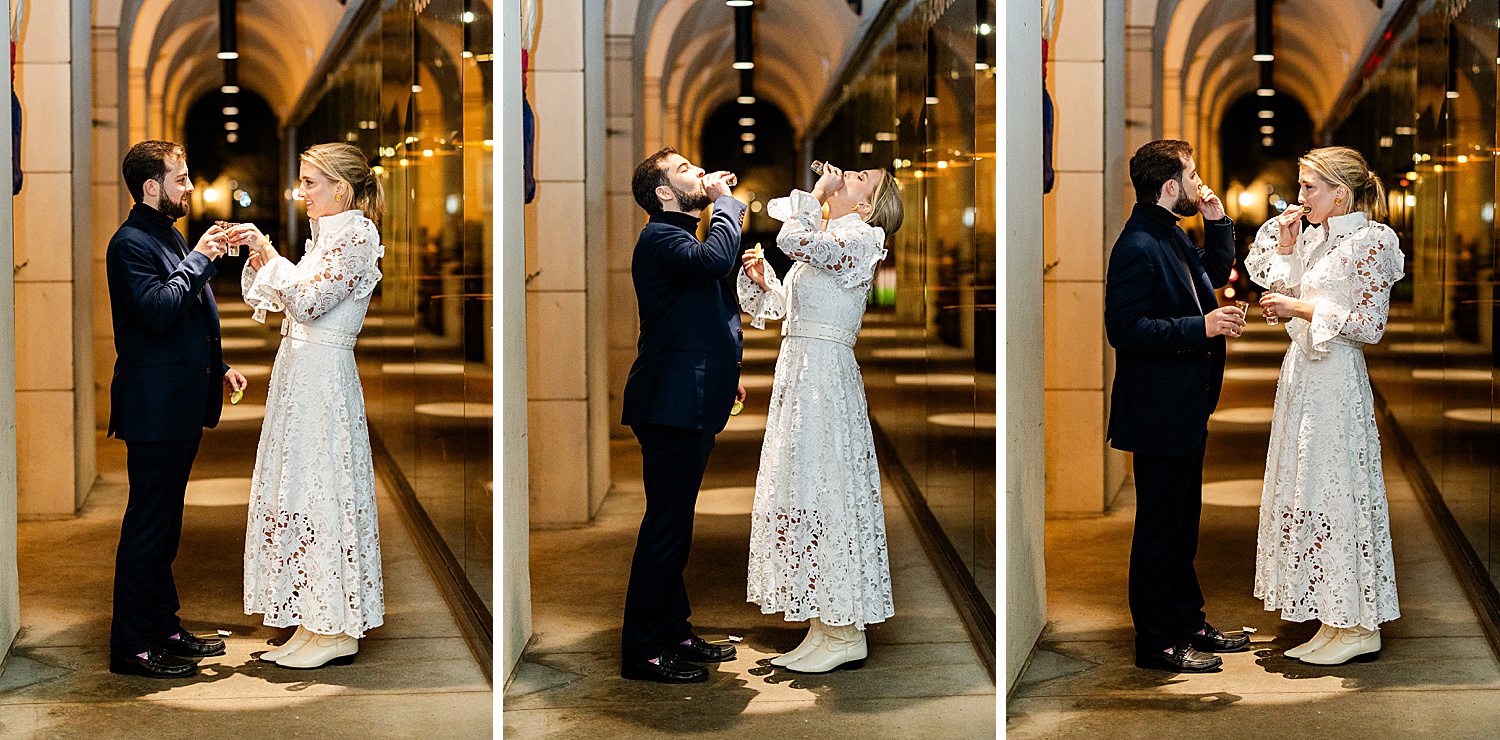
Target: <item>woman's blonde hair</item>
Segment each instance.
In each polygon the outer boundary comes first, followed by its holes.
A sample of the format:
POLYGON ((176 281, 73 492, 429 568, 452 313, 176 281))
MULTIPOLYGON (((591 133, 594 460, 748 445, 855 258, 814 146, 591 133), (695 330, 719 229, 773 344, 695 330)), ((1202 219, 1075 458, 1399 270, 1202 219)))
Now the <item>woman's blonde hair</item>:
POLYGON ((871 200, 872 210, 865 222, 881 228, 889 236, 899 230, 904 219, 904 212, 899 183, 891 172, 881 168, 882 177, 871 200))
POLYGON ((1345 187, 1351 195, 1350 212, 1361 211, 1370 219, 1384 221, 1387 215, 1387 207, 1384 187, 1380 179, 1369 167, 1363 156, 1357 151, 1348 147, 1337 146, 1314 149, 1298 159, 1298 165, 1311 169, 1331 185, 1345 187))
POLYGON ((379 224, 384 207, 383 187, 378 177, 368 163, 365 155, 358 147, 345 143, 328 143, 311 146, 301 156, 301 160, 309 163, 331 179, 344 182, 351 190, 350 206, 361 210, 372 222, 379 224))

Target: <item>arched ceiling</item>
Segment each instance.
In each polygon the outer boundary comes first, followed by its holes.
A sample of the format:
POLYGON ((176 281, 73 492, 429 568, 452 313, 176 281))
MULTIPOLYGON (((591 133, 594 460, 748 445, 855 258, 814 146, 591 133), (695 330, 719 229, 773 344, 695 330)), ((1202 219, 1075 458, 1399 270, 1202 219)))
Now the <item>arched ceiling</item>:
MULTIPOLYGON (((1167 132, 1182 134, 1217 125, 1216 118, 1234 100, 1259 86, 1259 63, 1252 60, 1255 38, 1255 0, 1160 0, 1156 3, 1157 37, 1165 91, 1180 91, 1180 100, 1163 100, 1167 132)), ((1274 26, 1274 84, 1278 91, 1295 96, 1306 108, 1317 126, 1326 121, 1343 88, 1359 62, 1384 12, 1366 0, 1283 0, 1276 4, 1274 26)), ((1151 0, 1137 4, 1152 5, 1151 0)))
MULTIPOLYGON (((615 0, 610 7, 610 33, 633 33, 645 81, 658 80, 662 111, 646 111, 649 119, 664 114, 677 128, 662 133, 683 142, 698 138, 698 129, 714 109, 738 96, 740 74, 730 66, 734 60, 734 10, 719 0, 615 0)), ((843 0, 800 0, 796 2, 756 2, 754 13, 755 95, 781 107, 798 134, 802 133, 838 68, 862 20, 843 0)))
MULTIPOLYGON (((109 0, 96 9, 97 13, 111 12, 118 5, 121 55, 127 66, 132 128, 153 135, 172 135, 182 123, 178 118, 200 95, 218 88, 223 80, 223 64, 217 57, 219 38, 218 0, 109 0)), ((336 0, 239 0, 237 16, 238 84, 243 88, 263 97, 282 120, 291 110, 348 8, 336 0)), ((96 23, 113 26, 112 18, 96 18, 96 23)))

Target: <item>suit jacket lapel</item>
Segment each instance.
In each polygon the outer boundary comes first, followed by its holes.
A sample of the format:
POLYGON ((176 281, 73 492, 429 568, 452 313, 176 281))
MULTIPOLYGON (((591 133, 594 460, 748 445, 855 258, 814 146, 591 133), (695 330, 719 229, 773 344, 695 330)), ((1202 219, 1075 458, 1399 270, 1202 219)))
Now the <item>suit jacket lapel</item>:
MULTIPOLYGON (((1171 241, 1158 240, 1158 248, 1163 252, 1167 262, 1172 267, 1174 274, 1178 277, 1180 284, 1194 296, 1198 296, 1198 302, 1202 304, 1202 296, 1198 294, 1194 286, 1194 281, 1183 270, 1184 260, 1180 259, 1171 241)), ((1181 243, 1181 239, 1177 235, 1177 229, 1171 228, 1166 238, 1181 243)), ((1189 269, 1193 269, 1192 262, 1187 262, 1189 269)))

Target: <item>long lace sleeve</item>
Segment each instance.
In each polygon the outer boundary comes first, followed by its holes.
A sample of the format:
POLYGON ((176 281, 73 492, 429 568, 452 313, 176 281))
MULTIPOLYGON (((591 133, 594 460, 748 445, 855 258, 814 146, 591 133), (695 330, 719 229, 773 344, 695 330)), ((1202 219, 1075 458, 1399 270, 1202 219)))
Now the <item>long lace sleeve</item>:
POLYGON ((1306 253, 1304 242, 1308 232, 1303 231, 1291 255, 1278 254, 1279 227, 1275 216, 1261 226, 1244 263, 1250 280, 1268 290, 1294 297, 1298 295, 1306 253))
POLYGON ((1329 254, 1339 254, 1346 268, 1353 270, 1355 287, 1351 305, 1343 305, 1326 298, 1315 299, 1309 339, 1315 349, 1326 351, 1326 345, 1332 339, 1340 336, 1366 344, 1378 343, 1383 336, 1388 320, 1391 287, 1404 276, 1404 257, 1399 247, 1399 238, 1390 228, 1380 224, 1373 224, 1351 236, 1347 251, 1340 245, 1334 245, 1329 254))
POLYGON ((764 266, 767 288, 763 289, 749 277, 743 269, 739 271, 737 279, 737 291, 741 309, 751 316, 751 326, 757 329, 764 329, 767 318, 774 320, 784 318, 787 308, 786 292, 773 267, 767 262, 764 266))
POLYGON ((826 230, 821 228, 821 204, 809 193, 795 189, 789 197, 774 199, 768 204, 768 215, 784 223, 777 237, 777 245, 788 257, 840 275, 842 286, 849 288, 867 287, 872 283, 876 266, 887 254, 883 229, 871 226, 857 218, 845 217, 831 222, 826 230))
POLYGON ((375 261, 384 254, 372 222, 365 221, 332 237, 324 248, 311 250, 297 265, 279 257, 254 272, 247 266, 242 276, 242 289, 245 300, 255 310, 253 318, 264 324, 266 311, 285 311, 290 318, 300 322, 314 322, 345 299, 368 297, 381 277, 375 261))

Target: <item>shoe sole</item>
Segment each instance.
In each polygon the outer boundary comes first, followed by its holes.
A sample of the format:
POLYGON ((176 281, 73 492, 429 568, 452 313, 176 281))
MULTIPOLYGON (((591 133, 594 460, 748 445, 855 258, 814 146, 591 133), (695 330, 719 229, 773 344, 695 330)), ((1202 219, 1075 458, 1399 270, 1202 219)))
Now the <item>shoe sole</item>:
POLYGON ((1369 663, 1377 660, 1381 651, 1378 650, 1370 653, 1364 653, 1353 657, 1343 662, 1334 664, 1326 664, 1314 663, 1304 660, 1300 661, 1308 665, 1314 665, 1322 667, 1334 667, 1351 663, 1369 663))
POLYGON ((149 678, 170 679, 191 678, 197 674, 196 665, 191 670, 181 674, 156 673, 132 664, 119 665, 111 663, 109 670, 112 674, 136 676, 149 678))
POLYGON ((819 675, 839 670, 856 670, 862 668, 865 664, 867 659, 859 659, 840 664, 825 671, 804 671, 795 669, 788 666, 781 666, 790 672, 807 675, 819 675))
POLYGON ((216 652, 203 654, 194 654, 190 655, 166 651, 174 657, 186 660, 200 660, 205 658, 222 656, 227 653, 227 649, 221 649, 216 652))
POLYGON ((708 676, 706 672, 700 677, 685 679, 674 679, 668 678, 655 674, 644 672, 637 672, 622 670, 620 675, 623 679, 632 680, 640 680, 649 681, 666 684, 685 684, 703 682, 707 680, 708 676))
POLYGON ((276 663, 280 667, 292 670, 314 670, 332 665, 337 666, 345 666, 353 663, 357 654, 353 655, 339 656, 317 666, 292 666, 276 663))
POLYGON ((1182 666, 1176 666, 1161 664, 1160 663, 1137 660, 1135 666, 1142 669, 1181 673, 1203 673, 1212 672, 1223 667, 1221 663, 1198 668, 1182 666))

